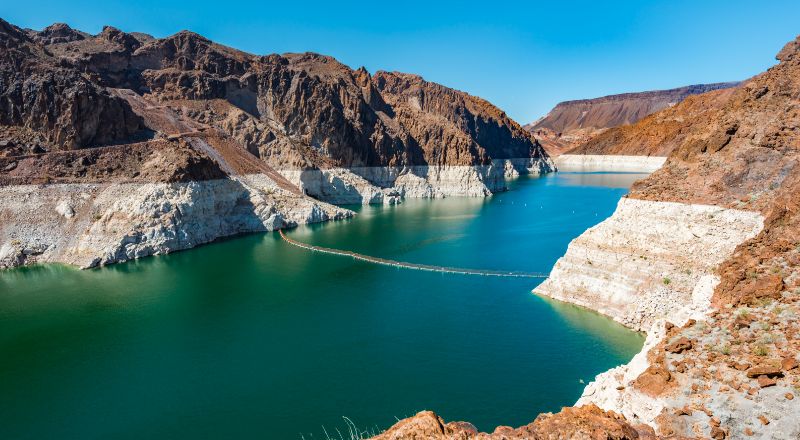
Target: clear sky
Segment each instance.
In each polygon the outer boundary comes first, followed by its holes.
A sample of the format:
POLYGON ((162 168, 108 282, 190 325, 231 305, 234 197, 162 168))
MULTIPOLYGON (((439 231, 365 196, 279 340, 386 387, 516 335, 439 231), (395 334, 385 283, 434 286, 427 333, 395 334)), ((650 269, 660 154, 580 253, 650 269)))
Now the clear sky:
POLYGON ((361 0, 357 2, 315 1, 127 0, 2 0, 0 16, 18 26, 38 29, 59 21, 91 33, 98 33, 104 24, 163 37, 186 28, 218 42, 257 54, 312 51, 334 56, 351 67, 365 66, 369 71, 394 70, 420 74, 429 79, 485 98, 502 108, 521 124, 542 116, 559 101, 600 96, 615 93, 675 87, 690 84, 744 79, 769 68, 782 45, 800 33, 800 0, 720 1, 593 1, 461 2, 361 0))

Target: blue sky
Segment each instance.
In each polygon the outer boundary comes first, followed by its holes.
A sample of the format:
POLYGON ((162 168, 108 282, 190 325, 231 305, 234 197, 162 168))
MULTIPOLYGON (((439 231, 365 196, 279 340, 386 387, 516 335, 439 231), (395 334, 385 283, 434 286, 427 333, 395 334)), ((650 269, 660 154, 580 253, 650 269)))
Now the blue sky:
POLYGON ((417 73, 429 79, 485 98, 502 108, 521 124, 545 114, 558 101, 601 96, 614 93, 675 87, 695 83, 739 80, 757 74, 775 63, 774 56, 783 45, 800 33, 800 1, 600 1, 500 2, 368 1, 350 2, 218 0, 171 1, 71 0, 6 0, 0 8, 0 17, 20 26, 38 29, 59 21, 91 33, 98 33, 104 24, 163 37, 183 29, 190 29, 218 42, 257 54, 312 51, 334 56, 351 67, 365 66, 369 71, 394 70, 417 73))

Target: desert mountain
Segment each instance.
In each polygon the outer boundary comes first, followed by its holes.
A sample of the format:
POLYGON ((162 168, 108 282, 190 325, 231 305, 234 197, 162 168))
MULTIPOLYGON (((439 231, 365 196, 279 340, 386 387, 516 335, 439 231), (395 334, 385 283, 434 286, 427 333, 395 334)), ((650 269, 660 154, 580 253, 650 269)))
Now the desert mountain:
POLYGON ((175 128, 153 120, 166 108, 193 122, 196 127, 226 137, 271 166, 279 168, 305 168, 337 166, 487 165, 494 159, 542 157, 542 150, 522 128, 489 102, 409 74, 379 72, 373 77, 364 69, 353 70, 330 57, 311 53, 257 56, 220 45, 187 30, 161 40, 108 27, 95 36, 73 30, 64 24, 55 24, 39 32, 22 30, 1 21, 3 60, 2 81, 4 140, 15 147, 4 147, 1 154, 9 156, 133 142, 150 133, 151 138, 175 133, 175 128))
POLYGON ((503 189, 506 176, 550 171, 549 157, 529 133, 487 101, 412 75, 394 72, 369 73, 363 68, 354 70, 330 57, 312 53, 257 56, 221 45, 186 30, 162 39, 107 26, 96 36, 57 23, 40 31, 21 29, 0 19, 0 188, 4 202, 0 209, 0 268, 46 260, 92 266, 190 247, 233 234, 273 229, 350 216, 352 212, 323 203, 396 203, 404 197, 484 196, 503 189))
POLYGON ((609 128, 632 124, 653 113, 681 102, 689 96, 737 86, 738 82, 692 85, 673 89, 611 95, 598 98, 560 102, 544 117, 523 127, 535 135, 551 154, 561 154, 609 128))

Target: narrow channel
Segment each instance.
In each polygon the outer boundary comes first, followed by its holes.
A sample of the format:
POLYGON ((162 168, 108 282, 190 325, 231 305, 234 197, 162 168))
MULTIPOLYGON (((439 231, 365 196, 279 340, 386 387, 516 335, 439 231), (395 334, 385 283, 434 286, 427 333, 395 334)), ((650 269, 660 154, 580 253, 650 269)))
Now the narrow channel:
MULTIPOLYGON (((468 420, 481 429, 528 423, 539 413, 572 404, 595 374, 627 361, 642 347, 642 337, 603 317, 575 307, 550 303, 529 293, 541 279, 468 276, 400 269, 301 249, 284 242, 276 232, 246 236, 174 254, 86 271, 50 264, 0 273, 0 379, 0 398, 0 423, 6 438, 325 438, 324 432, 345 431, 344 415, 361 428, 380 430, 422 409, 434 409, 448 420, 468 420)), ((408 200, 398 206, 360 206, 354 220, 298 228, 289 234, 297 241, 391 260, 450 267, 546 274, 574 237, 609 216, 638 174, 560 173, 539 178, 523 178, 511 183, 511 191, 483 199, 408 200)))

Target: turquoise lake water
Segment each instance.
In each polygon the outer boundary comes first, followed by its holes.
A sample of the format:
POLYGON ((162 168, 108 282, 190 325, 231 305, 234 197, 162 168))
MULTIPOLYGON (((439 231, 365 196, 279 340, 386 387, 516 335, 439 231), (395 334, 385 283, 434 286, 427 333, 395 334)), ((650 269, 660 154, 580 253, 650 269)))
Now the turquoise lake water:
MULTIPOLYGON (((87 271, 49 265, 0 272, 0 439, 110 439, 241 438, 288 439, 339 438, 336 429, 345 433, 347 416, 361 429, 381 430, 423 409, 434 410, 447 420, 467 420, 482 430, 529 423, 540 413, 575 403, 585 383, 604 370, 628 361, 643 345, 642 336, 592 312, 537 297, 530 292, 541 280, 441 274, 378 266, 338 256, 317 254, 288 245, 273 232, 230 239, 188 251, 87 271)), ((638 174, 560 173, 539 178, 523 178, 511 183, 511 191, 483 199, 409 200, 398 206, 358 208, 359 215, 353 220, 299 228, 288 233, 297 240, 401 261, 468 268, 548 272, 573 238, 609 216, 638 174)))

